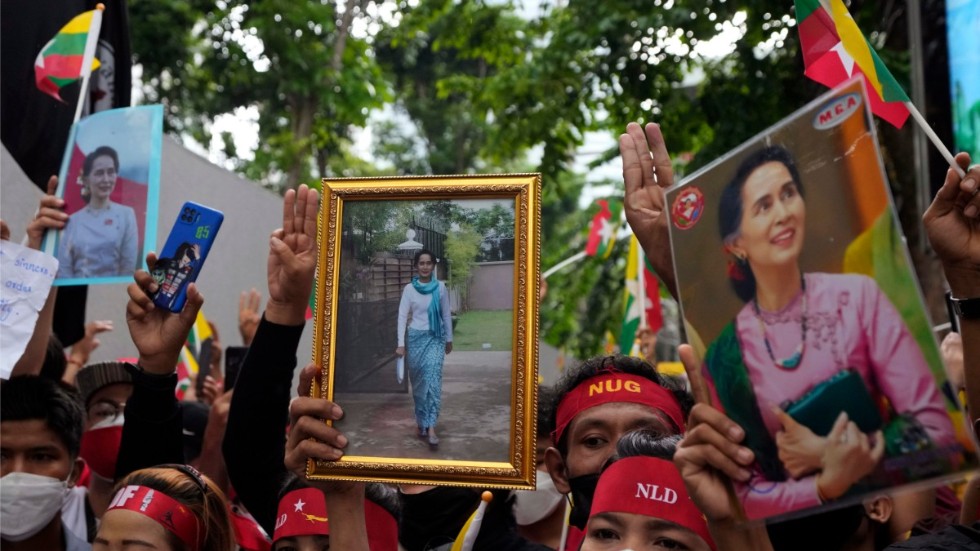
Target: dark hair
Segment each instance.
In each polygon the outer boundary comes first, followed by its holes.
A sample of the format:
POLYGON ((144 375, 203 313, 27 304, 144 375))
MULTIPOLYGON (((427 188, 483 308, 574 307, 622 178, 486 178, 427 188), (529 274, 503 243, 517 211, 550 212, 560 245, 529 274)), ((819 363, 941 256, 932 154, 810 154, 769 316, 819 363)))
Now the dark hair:
POLYGON ((418 266, 420 259, 422 255, 428 254, 434 263, 437 260, 435 255, 432 251, 423 248, 415 253, 413 262, 413 266, 418 266))
POLYGON ((80 396, 76 389, 60 381, 32 375, 14 376, 0 385, 0 422, 15 421, 42 420, 61 440, 73 460, 78 456, 85 415, 80 396))
POLYGON ((398 497, 398 492, 392 487, 388 485, 379 483, 369 483, 365 485, 365 498, 381 507, 393 517, 396 521, 400 522, 401 510, 401 504, 398 497))
MULTIPOLYGON (((201 549, 211 551, 232 551, 235 547, 234 534, 230 519, 227 501, 221 490, 208 477, 196 473, 187 466, 163 466, 139 470, 131 473, 116 485, 116 491, 128 485, 144 486, 159 491, 186 506, 199 520, 204 531, 201 549)), ((185 544, 167 530, 168 539, 174 549, 183 549, 185 544)))
POLYGON ((95 160, 99 157, 106 156, 111 158, 114 164, 114 167, 117 173, 119 169, 119 159, 116 150, 108 146, 100 146, 86 156, 83 163, 83 168, 82 175, 87 176, 91 173, 95 160))
POLYGON ((679 435, 672 435, 664 436, 648 429, 636 429, 623 434, 617 444, 615 458, 620 459, 633 456, 648 456, 672 461, 678 445, 683 437, 679 435))
POLYGON ((188 253, 193 250, 193 244, 189 242, 182 242, 178 247, 174 255, 173 260, 179 262, 181 258, 186 255, 190 256, 188 253))
POLYGON ((51 332, 39 376, 58 381, 61 381, 67 369, 67 360, 65 356, 64 347, 61 342, 55 334, 51 332))
MULTIPOLYGON (((744 209, 742 198, 742 191, 749 176, 759 167, 770 162, 778 162, 786 167, 801 196, 804 192, 799 173, 792 155, 788 150, 780 146, 768 146, 746 157, 738 167, 733 177, 723 190, 719 203, 718 223, 721 240, 725 242, 739 231, 744 209)), ((737 261, 737 265, 730 270, 729 281, 736 295, 744 302, 749 302, 755 296, 756 286, 754 275, 746 261, 737 261)))
MULTIPOLYGON (((548 432, 555 431, 557 410, 562 398, 585 381, 605 371, 611 370, 641 376, 670 391, 678 403, 685 418, 688 416, 694 404, 694 400, 682 379, 663 375, 647 362, 639 358, 620 355, 594 357, 567 371, 554 386, 554 392, 548 412, 548 432)), ((552 443, 564 458, 567 452, 567 429, 559 442, 552 443)), ((683 431, 685 427, 676 427, 679 431, 683 431)))

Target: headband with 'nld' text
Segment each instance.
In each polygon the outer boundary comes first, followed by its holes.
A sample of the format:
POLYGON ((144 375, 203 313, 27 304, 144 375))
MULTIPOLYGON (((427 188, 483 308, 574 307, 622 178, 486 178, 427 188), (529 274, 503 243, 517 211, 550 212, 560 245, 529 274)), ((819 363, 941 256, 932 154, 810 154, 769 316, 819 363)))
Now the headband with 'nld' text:
POLYGON ((630 456, 612 463, 600 476, 592 502, 590 517, 602 513, 630 513, 669 521, 692 531, 702 538, 712 550, 716 548, 709 531, 705 517, 690 498, 677 467, 671 461, 647 456, 630 456))

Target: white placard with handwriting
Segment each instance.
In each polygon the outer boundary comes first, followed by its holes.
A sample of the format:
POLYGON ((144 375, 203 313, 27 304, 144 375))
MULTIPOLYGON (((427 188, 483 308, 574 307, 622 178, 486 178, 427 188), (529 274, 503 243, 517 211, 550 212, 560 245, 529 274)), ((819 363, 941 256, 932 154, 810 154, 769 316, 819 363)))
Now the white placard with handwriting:
POLYGON ((47 298, 58 267, 58 260, 52 256, 30 249, 9 241, 0 241, 0 329, 0 378, 8 379, 14 366, 23 354, 35 328, 39 313, 47 298))

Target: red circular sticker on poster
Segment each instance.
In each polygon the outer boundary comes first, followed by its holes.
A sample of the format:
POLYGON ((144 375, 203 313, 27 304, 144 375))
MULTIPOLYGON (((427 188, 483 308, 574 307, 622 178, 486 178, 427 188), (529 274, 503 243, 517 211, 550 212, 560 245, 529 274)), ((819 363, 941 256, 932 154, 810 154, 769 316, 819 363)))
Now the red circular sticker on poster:
POLYGON ((688 186, 675 197, 671 210, 671 217, 675 226, 680 229, 684 230, 692 228, 699 220, 704 211, 704 197, 702 191, 698 188, 694 186, 688 186))

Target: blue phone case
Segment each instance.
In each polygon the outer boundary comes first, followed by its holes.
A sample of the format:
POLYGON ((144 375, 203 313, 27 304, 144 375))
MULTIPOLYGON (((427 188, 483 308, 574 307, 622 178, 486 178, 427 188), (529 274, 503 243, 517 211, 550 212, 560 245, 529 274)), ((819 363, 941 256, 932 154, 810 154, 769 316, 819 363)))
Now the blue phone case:
POLYGON ((159 287, 153 298, 155 304, 159 307, 175 312, 181 311, 186 300, 186 289, 188 284, 196 280, 224 219, 222 212, 191 202, 185 202, 151 273, 159 287))

